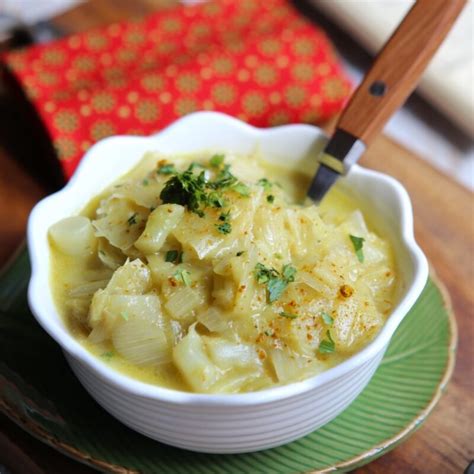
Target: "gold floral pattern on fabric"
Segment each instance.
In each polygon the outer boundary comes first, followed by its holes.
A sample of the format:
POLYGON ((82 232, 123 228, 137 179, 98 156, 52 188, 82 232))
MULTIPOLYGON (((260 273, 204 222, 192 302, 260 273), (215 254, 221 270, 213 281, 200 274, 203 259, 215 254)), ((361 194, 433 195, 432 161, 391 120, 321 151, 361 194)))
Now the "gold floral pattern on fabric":
POLYGON ((178 116, 182 116, 195 111, 199 108, 195 100, 190 98, 181 98, 176 101, 175 106, 175 112, 178 116))
POLYGON ((94 95, 91 100, 92 108, 98 113, 105 113, 109 112, 115 108, 116 101, 113 95, 109 93, 105 92, 101 92, 94 95))
POLYGON ((296 63, 291 69, 291 74, 294 79, 298 81, 304 82, 308 82, 312 80, 315 74, 314 66, 310 63, 296 63))
POLYGON ((135 115, 139 122, 143 123, 147 123, 156 121, 159 116, 159 110, 158 106, 154 101, 150 100, 144 100, 142 101, 138 101, 135 107, 135 115))
POLYGON ((180 92, 185 93, 194 93, 199 89, 200 85, 200 79, 196 74, 192 73, 187 73, 177 77, 176 82, 176 87, 180 92))
POLYGON ((99 140, 115 134, 116 130, 114 126, 110 121, 102 120, 96 120, 92 125, 90 131, 90 136, 94 142, 99 140))
POLYGON ((257 83, 262 86, 270 86, 276 83, 278 78, 278 74, 276 69, 272 66, 267 64, 262 65, 257 67, 254 73, 254 76, 257 83))
POLYGON ((290 122, 291 121, 291 117, 289 113, 284 110, 280 110, 275 112, 269 117, 270 125, 275 126, 286 124, 290 122))
POLYGON ((46 64, 57 66, 64 64, 66 55, 64 51, 60 49, 56 49, 52 48, 52 49, 45 50, 41 57, 41 60, 46 64))
POLYGON ((217 57, 213 62, 211 66, 214 71, 219 75, 226 76, 233 73, 235 69, 235 65, 234 61, 230 58, 226 57, 217 57))
POLYGON ((58 154, 59 160, 67 160, 74 156, 77 151, 75 141, 69 138, 65 137, 61 137, 56 139, 53 144, 58 154))
POLYGON ((165 80, 161 74, 155 73, 149 73, 144 76, 141 80, 141 86, 148 92, 155 92, 162 89, 165 84, 165 80))
POLYGON ((216 104, 228 106, 234 102, 236 98, 236 91, 234 86, 230 83, 218 83, 213 86, 211 93, 212 97, 216 104))
POLYGON ((267 107, 266 102, 262 93, 258 92, 250 92, 245 94, 242 100, 242 105, 244 110, 249 117, 262 115, 265 111, 267 107))
POLYGON ((338 78, 328 78, 323 82, 322 86, 322 90, 325 97, 330 100, 337 100, 346 95, 348 91, 346 85, 338 78))
POLYGON ((55 114, 54 123, 57 128, 62 131, 68 133, 73 132, 77 129, 78 125, 78 118, 76 113, 72 111, 62 110, 55 114))
POLYGON ((296 108, 302 106, 305 102, 307 98, 307 93, 305 89, 296 85, 292 85, 294 86, 289 86, 285 89, 284 94, 286 102, 289 106, 296 108))
POLYGON ((159 5, 168 7, 142 20, 116 23, 56 41, 5 54, 3 59, 10 73, 14 75, 38 113, 52 139, 66 177, 71 175, 85 151, 96 141, 114 134, 131 134, 146 135, 156 132, 177 118, 197 110, 218 110, 259 126, 270 126, 296 122, 316 123, 326 120, 340 111, 350 92, 350 83, 343 73, 331 44, 320 29, 307 21, 285 0, 215 0, 184 6, 171 7, 170 0, 159 0, 159 5))

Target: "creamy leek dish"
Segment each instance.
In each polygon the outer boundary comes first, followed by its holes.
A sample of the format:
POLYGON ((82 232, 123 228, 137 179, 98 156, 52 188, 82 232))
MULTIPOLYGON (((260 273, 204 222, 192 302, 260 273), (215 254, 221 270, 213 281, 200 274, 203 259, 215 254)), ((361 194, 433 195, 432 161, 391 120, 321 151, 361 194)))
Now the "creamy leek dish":
POLYGON ((352 198, 335 188, 319 207, 303 199, 309 178, 299 169, 290 169, 270 163, 256 155, 210 154, 164 157, 150 151, 135 168, 96 197, 79 214, 57 222, 48 230, 51 250, 51 282, 56 305, 71 333, 91 352, 118 371, 143 381, 168 388, 201 393, 243 393, 300 381, 339 363, 367 345, 382 327, 393 306, 398 282, 390 242, 373 232, 369 216, 364 216, 352 198))

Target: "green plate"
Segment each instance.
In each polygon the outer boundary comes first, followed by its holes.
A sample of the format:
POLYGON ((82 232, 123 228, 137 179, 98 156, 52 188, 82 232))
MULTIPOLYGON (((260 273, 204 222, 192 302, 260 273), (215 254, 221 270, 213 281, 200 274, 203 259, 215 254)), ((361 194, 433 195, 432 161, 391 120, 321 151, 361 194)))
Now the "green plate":
POLYGON ((262 452, 239 455, 206 455, 172 448, 151 440, 128 429, 105 412, 85 391, 71 372, 58 346, 36 323, 27 306, 26 289, 30 271, 27 253, 23 252, 0 277, 0 407, 4 413, 30 433, 68 456, 103 471, 126 473, 130 472, 199 474, 234 473, 292 473, 333 470, 346 471, 370 462, 393 448, 417 429, 433 409, 445 388, 453 369, 457 336, 455 321, 441 285, 431 278, 418 301, 395 334, 381 365, 370 383, 354 403, 333 421, 317 431, 288 445, 262 452))

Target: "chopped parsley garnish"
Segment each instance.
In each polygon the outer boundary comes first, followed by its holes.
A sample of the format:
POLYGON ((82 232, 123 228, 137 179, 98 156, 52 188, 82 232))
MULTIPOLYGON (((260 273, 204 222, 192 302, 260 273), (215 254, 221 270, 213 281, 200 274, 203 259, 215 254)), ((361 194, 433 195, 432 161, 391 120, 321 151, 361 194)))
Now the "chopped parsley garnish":
POLYGON ((217 168, 221 166, 223 164, 225 157, 225 155, 221 154, 216 154, 211 157, 209 162, 210 166, 217 168))
POLYGON ((365 240, 364 238, 351 235, 349 235, 350 239, 352 243, 357 257, 360 263, 364 263, 363 244, 365 240))
POLYGON ((232 190, 245 197, 249 196, 250 190, 248 186, 238 180, 230 171, 230 164, 225 164, 218 174, 215 181, 208 183, 208 186, 213 189, 220 190, 226 190, 224 189, 232 190))
POLYGON ((157 173, 163 175, 170 175, 176 173, 176 170, 174 164, 164 164, 158 167, 157 173))
POLYGON ((279 313, 280 316, 290 319, 294 319, 298 317, 298 315, 284 311, 279 313))
POLYGON ((190 170, 192 171, 197 168, 205 169, 205 166, 201 164, 196 162, 192 162, 189 167, 190 170))
POLYGON ((335 343, 332 338, 329 330, 327 330, 326 334, 327 338, 321 341, 318 348, 319 352, 323 354, 325 353, 329 354, 335 352, 335 343))
POLYGON ((289 284, 295 280, 296 269, 290 264, 283 265, 281 272, 279 272, 274 268, 269 268, 258 262, 254 271, 255 277, 258 283, 267 285, 268 296, 267 294, 269 303, 272 303, 278 299, 289 284))
POLYGON ((114 355, 115 354, 111 351, 107 351, 109 352, 105 352, 100 355, 100 357, 105 358, 103 359, 110 360, 114 355))
POLYGON ((245 252, 246 251, 240 251, 236 253, 237 258, 238 257, 242 256, 245 252))
POLYGON ((268 195, 266 198, 267 202, 269 203, 273 203, 275 199, 275 196, 273 195, 268 195))
POLYGON ((127 311, 122 311, 120 314, 123 319, 127 321, 129 320, 129 315, 127 311))
POLYGON ((244 183, 238 182, 238 183, 232 186, 231 189, 236 192, 242 196, 246 197, 250 196, 250 188, 246 185, 244 183))
POLYGON ((226 202, 223 196, 216 192, 210 192, 208 196, 208 202, 211 207, 219 208, 223 208, 225 206, 226 202))
POLYGON ((147 179, 143 179, 142 184, 144 186, 148 186, 149 184, 149 180, 147 179))
POLYGON ((213 188, 216 189, 228 188, 238 183, 238 179, 230 172, 230 164, 225 164, 218 174, 215 181, 209 185, 213 188))
POLYGON ((328 313, 324 312, 321 315, 322 318, 325 324, 330 325, 332 325, 334 322, 334 320, 328 313))
POLYGON ((226 223, 220 224, 216 224, 216 227, 219 232, 223 234, 227 234, 231 233, 232 229, 231 224, 227 222, 226 223))
POLYGON ((136 213, 135 213, 127 219, 127 222, 129 226, 136 224, 137 224, 137 220, 136 219, 138 214, 136 213))
POLYGON ((231 232, 232 228, 230 221, 230 211, 225 212, 227 213, 221 213, 219 217, 220 224, 216 224, 216 226, 217 230, 221 233, 225 234, 229 234, 231 232))
POLYGON ((207 206, 209 201, 206 189, 206 179, 204 170, 199 175, 195 175, 190 166, 184 173, 177 173, 166 182, 160 194, 160 198, 164 204, 168 203, 179 204, 187 207, 190 211, 195 213, 202 217, 204 216, 203 207, 207 206))
POLYGON ((273 278, 278 278, 279 274, 279 273, 276 269, 272 268, 268 268, 263 265, 264 264, 258 263, 257 262, 255 269, 255 277, 258 283, 263 284, 261 283, 266 283, 272 279, 273 278))
POLYGON ((275 253, 274 256, 276 258, 280 260, 284 257, 279 253, 275 253))
MULTIPOLYGON (((197 214, 201 217, 205 216, 204 211, 205 207, 224 208, 227 204, 222 192, 226 190, 232 190, 243 196, 250 196, 250 190, 248 186, 238 180, 230 171, 230 165, 224 165, 217 175, 215 181, 209 181, 204 170, 198 174, 193 172, 196 164, 192 163, 187 170, 181 173, 177 172, 166 182, 164 187, 160 194, 160 197, 163 203, 171 203, 186 206, 188 210, 197 214)), ((231 233, 231 228, 230 219, 221 217, 228 214, 221 214, 219 218, 220 221, 216 226, 219 232, 226 234, 231 233)), ((223 155, 214 155, 215 161, 220 166, 223 162, 223 155)))
POLYGON ((166 252, 165 259, 166 262, 170 262, 172 263, 180 259, 180 255, 182 259, 182 252, 181 254, 176 250, 170 250, 166 252))
POLYGON ((180 269, 175 272, 174 276, 177 280, 182 282, 185 286, 191 286, 191 281, 190 277, 191 275, 189 271, 182 269, 180 269))
POLYGON ((272 183, 266 178, 262 178, 258 180, 257 184, 263 187, 266 192, 270 191, 270 190, 272 187, 272 183))

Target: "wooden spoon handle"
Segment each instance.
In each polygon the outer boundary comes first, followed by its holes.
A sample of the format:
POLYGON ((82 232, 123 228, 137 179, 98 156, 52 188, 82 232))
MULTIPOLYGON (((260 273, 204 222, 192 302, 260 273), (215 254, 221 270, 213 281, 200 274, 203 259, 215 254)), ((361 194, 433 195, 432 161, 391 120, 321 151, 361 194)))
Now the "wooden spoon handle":
POLYGON ((415 87, 423 71, 445 37, 467 0, 418 0, 385 45, 362 82, 354 93, 339 120, 337 127, 362 140, 368 146, 392 115, 403 103, 415 87))

